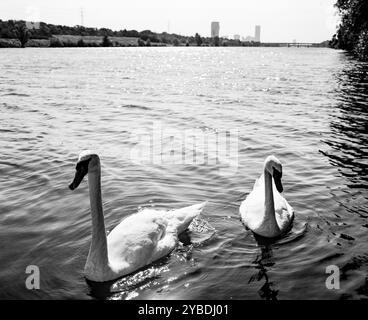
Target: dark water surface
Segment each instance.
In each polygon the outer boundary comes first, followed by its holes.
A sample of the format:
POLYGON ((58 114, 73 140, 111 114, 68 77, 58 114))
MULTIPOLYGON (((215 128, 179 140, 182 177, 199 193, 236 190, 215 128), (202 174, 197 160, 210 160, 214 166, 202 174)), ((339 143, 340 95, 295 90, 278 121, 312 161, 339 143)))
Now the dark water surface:
MULTIPOLYGON (((368 74, 368 65, 354 61, 342 52, 326 49, 276 48, 140 48, 74 49, 1 49, 0 57, 0 298, 55 299, 71 298, 154 299, 331 299, 368 298, 368 171, 368 74), (83 269, 89 247, 91 227, 87 182, 83 182, 78 190, 71 192, 67 187, 73 177, 78 153, 85 148, 97 149, 102 159, 102 186, 106 227, 109 231, 124 217, 143 207, 171 209, 207 200, 209 204, 184 241, 170 256, 132 275, 106 285, 87 284, 83 276, 83 269), (164 127, 179 130, 196 130, 210 134, 235 129, 240 130, 231 173, 223 174, 221 161, 202 164, 174 164, 140 161, 131 158, 139 132, 148 132, 157 123, 164 127), (272 244, 258 241, 239 222, 238 206, 253 187, 254 180, 261 174, 263 161, 269 154, 275 154, 282 162, 285 195, 297 214, 290 234, 272 244), (41 273, 41 288, 30 292, 25 286, 27 265, 38 265, 41 273), (341 271, 341 290, 328 290, 325 285, 328 265, 337 265, 341 271)), ((162 151, 153 150, 154 157, 162 151)))

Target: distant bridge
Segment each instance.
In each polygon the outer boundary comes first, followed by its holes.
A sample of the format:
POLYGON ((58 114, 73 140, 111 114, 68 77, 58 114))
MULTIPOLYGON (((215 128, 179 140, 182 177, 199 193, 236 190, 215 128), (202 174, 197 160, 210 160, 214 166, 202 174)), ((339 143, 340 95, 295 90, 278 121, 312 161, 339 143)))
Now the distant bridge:
POLYGON ((319 44, 315 43, 300 43, 294 42, 292 43, 287 43, 287 46, 290 47, 312 47, 319 46, 319 44))
POLYGON ((260 46, 267 47, 298 47, 296 48, 303 47, 303 48, 310 47, 327 47, 327 43, 315 43, 289 42, 291 43, 286 42, 284 43, 260 43, 260 46))

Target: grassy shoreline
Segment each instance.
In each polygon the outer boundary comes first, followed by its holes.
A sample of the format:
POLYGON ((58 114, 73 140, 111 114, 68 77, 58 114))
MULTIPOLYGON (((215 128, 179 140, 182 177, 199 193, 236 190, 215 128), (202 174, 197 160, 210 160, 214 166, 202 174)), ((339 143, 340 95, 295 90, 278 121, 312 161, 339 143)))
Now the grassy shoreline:
MULTIPOLYGON (((25 47, 38 47, 42 48, 53 47, 103 47, 103 36, 86 36, 64 35, 55 35, 47 39, 29 39, 25 47)), ((109 37, 109 47, 124 47, 153 46, 167 46, 167 44, 158 42, 159 43, 152 43, 148 44, 147 41, 144 41, 136 37, 109 37)), ((0 38, 0 48, 21 48, 21 42, 17 39, 12 39, 0 38)))
MULTIPOLYGON (((65 35, 55 35, 47 39, 29 39, 26 44, 26 47, 41 48, 83 47, 173 47, 174 45, 161 42, 156 42, 144 41, 140 38, 136 37, 108 37, 109 45, 104 45, 103 38, 102 36, 87 36, 65 35)), ((247 44, 241 43, 236 45, 231 45, 221 44, 220 47, 227 47, 225 46, 234 47, 288 47, 288 43, 249 43, 247 44)), ((0 48, 21 48, 21 42, 17 39, 0 38, 0 48)), ((323 42, 319 44, 313 44, 307 47, 309 48, 329 48, 328 43, 323 42)), ((198 47, 197 43, 180 43, 174 47, 182 47, 186 46, 191 47, 198 47)), ((200 46, 208 46, 203 44, 200 46)))

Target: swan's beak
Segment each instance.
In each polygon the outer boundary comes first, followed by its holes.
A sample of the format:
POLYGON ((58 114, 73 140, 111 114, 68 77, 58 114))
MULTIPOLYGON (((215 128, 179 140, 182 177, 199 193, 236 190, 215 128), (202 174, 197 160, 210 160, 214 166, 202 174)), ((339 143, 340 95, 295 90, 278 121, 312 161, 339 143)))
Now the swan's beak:
POLYGON ((69 186, 70 190, 73 190, 77 188, 83 179, 84 177, 88 172, 88 165, 89 161, 81 161, 83 162, 79 162, 76 167, 76 171, 75 176, 73 181, 69 186))
POLYGON ((283 173, 274 168, 273 171, 273 176, 276 188, 277 189, 279 193, 281 193, 283 192, 283 188, 281 180, 282 174, 283 173))

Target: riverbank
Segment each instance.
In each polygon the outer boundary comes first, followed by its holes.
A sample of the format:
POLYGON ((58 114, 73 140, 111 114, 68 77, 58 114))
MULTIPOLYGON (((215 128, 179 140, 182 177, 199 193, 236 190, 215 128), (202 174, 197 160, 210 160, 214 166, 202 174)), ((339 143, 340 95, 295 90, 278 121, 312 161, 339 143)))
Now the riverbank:
POLYGON ((170 46, 181 47, 185 46, 190 47, 196 47, 198 46, 205 47, 213 46, 232 47, 314 47, 319 48, 328 46, 328 41, 317 43, 283 43, 279 42, 269 43, 250 41, 241 41, 238 39, 230 39, 226 37, 202 37, 197 33, 193 36, 186 36, 167 32, 157 33, 150 30, 144 30, 139 32, 135 30, 123 30, 115 31, 105 28, 91 28, 80 26, 73 26, 75 27, 49 24, 42 22, 31 22, 11 20, 5 21, 0 20, 0 48, 42 47, 129 47, 150 46, 159 47, 170 46))
MULTIPOLYGON (((47 39, 29 39, 25 47, 40 47, 44 48, 51 47, 99 47, 103 46, 120 47, 126 47, 151 46, 166 46, 166 43, 149 43, 140 39, 136 37, 108 37, 108 43, 104 45, 104 37, 100 36, 86 36, 64 35, 55 35, 47 39)), ((21 42, 17 39, 10 39, 0 38, 0 48, 21 48, 21 42)))
MULTIPOLYGON (((161 42, 152 42, 148 40, 145 41, 137 37, 108 37, 104 42, 104 37, 100 36, 87 36, 65 35, 55 35, 47 39, 29 39, 25 46, 30 47, 48 48, 49 47, 142 47, 146 46, 151 47, 170 47, 174 46, 185 47, 183 46, 192 47, 197 47, 197 43, 180 43, 175 45, 161 42)), ((319 48, 328 47, 328 42, 316 43, 250 43, 223 39, 219 46, 224 47, 228 46, 229 47, 298 47, 319 48)), ((21 42, 17 39, 0 38, 0 48, 21 48, 21 42)), ((208 44, 201 44, 202 47, 208 47, 208 44)))

